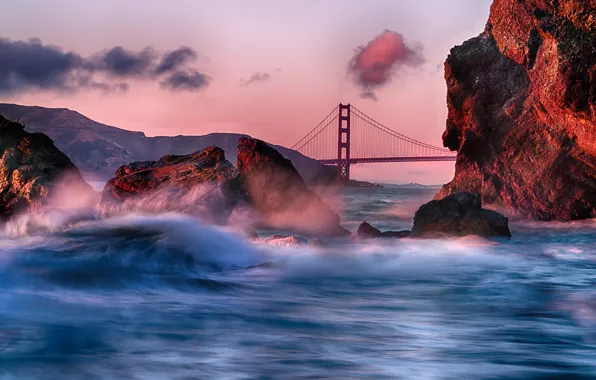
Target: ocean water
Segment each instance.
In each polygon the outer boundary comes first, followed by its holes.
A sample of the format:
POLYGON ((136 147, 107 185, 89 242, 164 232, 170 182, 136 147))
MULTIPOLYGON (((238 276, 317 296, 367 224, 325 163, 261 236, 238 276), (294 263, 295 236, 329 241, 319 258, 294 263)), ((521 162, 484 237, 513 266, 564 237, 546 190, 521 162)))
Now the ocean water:
MULTIPOLYGON (((0 239, 0 379, 465 379, 596 379, 596 225, 591 221, 568 223, 512 222, 513 239, 491 241, 473 237, 445 240, 389 240, 359 241, 335 238, 311 243, 298 237, 292 245, 285 240, 266 245, 267 232, 260 240, 250 240, 232 228, 208 226, 189 216, 165 213, 160 215, 133 214, 111 219, 69 223, 50 215, 46 225, 54 227, 29 234, 9 227, 0 239)), ((433 197, 434 190, 387 189, 344 189, 329 199, 342 213, 345 226, 354 230, 363 219, 383 229, 408 229, 417 206, 433 197)))

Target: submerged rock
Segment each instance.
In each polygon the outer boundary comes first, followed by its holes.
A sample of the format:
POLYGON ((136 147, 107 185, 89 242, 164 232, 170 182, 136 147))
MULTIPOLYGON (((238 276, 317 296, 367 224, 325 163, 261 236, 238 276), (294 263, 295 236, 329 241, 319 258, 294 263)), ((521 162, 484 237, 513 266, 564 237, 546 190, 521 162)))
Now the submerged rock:
POLYGON ((548 0, 494 0, 484 33, 452 49, 444 66, 447 85, 448 117, 442 144, 458 153, 454 179, 437 194, 436 199, 461 191, 481 194, 483 204, 509 209, 540 220, 571 220, 591 217, 596 207, 596 2, 584 0, 552 1, 548 0))
POLYGON ((406 230, 402 231, 387 231, 383 232, 364 221, 359 227, 356 234, 357 238, 402 238, 407 237, 411 235, 411 231, 406 230))
POLYGON ((268 245, 277 246, 287 246, 285 247, 294 246, 307 246, 309 242, 306 238, 298 236, 288 235, 274 235, 264 240, 263 243, 268 245))
POLYGON ((18 213, 26 211, 30 212, 39 210, 44 206, 52 202, 59 204, 58 199, 62 193, 69 198, 76 196, 88 196, 93 193, 92 189, 83 179, 79 171, 66 155, 57 148, 49 137, 41 133, 30 133, 25 131, 23 125, 8 120, 0 115, 0 219, 6 220, 18 213), (68 194, 70 189, 76 194, 68 194))
POLYGON ((225 157, 223 150, 215 146, 187 155, 167 155, 156 161, 135 162, 121 167, 115 172, 116 176, 105 185, 101 199, 102 205, 107 212, 123 209, 137 208, 141 210, 150 210, 154 208, 159 211, 169 210, 194 213, 213 218, 218 222, 224 222, 236 206, 247 202, 248 196, 244 183, 238 171, 225 157))
POLYGON ((316 193, 308 189, 304 181, 291 162, 273 148, 262 141, 245 137, 239 138, 237 165, 240 172, 246 183, 251 202, 254 207, 266 216, 268 224, 277 228, 286 228, 313 235, 334 236, 343 236, 351 234, 340 226, 340 218, 316 193))
POLYGON ((281 246, 285 247, 298 246, 307 246, 320 248, 328 246, 328 243, 322 240, 315 238, 307 238, 302 236, 292 235, 286 235, 278 234, 269 237, 261 241, 263 245, 264 244, 274 246, 281 246))
POLYGON ((492 210, 482 209, 480 195, 462 192, 450 195, 440 200, 434 200, 422 205, 415 214, 411 237, 431 237, 476 235, 484 237, 494 237, 498 236, 511 237, 511 233, 508 226, 508 218, 492 210))

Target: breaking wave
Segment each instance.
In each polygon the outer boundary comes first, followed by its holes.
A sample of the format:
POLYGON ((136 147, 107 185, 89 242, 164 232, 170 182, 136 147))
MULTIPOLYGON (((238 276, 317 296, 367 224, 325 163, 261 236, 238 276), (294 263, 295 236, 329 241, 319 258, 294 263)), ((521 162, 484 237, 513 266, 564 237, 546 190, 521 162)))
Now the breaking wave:
POLYGON ((137 281, 184 281, 219 272, 246 268, 262 264, 264 259, 261 252, 241 236, 233 232, 205 224, 192 216, 171 213, 159 215, 132 214, 124 216, 98 220, 87 220, 76 223, 61 215, 40 220, 53 227, 60 226, 60 232, 29 236, 20 240, 11 240, 0 249, 3 258, 2 275, 5 279, 11 277, 20 283, 45 281, 56 284, 79 286, 92 285, 116 286, 137 281))

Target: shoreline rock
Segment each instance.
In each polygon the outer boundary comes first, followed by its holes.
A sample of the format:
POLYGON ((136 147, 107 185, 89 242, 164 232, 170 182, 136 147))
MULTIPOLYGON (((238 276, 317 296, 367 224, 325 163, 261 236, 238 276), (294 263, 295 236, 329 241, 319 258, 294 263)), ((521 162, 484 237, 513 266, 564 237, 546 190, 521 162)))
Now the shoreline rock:
POLYGON ((225 223, 235 207, 248 203, 248 195, 242 178, 239 173, 226 158, 222 149, 213 146, 188 155, 167 155, 155 161, 134 162, 119 168, 112 179, 106 183, 101 198, 101 206, 105 213, 116 213, 120 211, 142 210, 173 211, 187 212, 201 216, 217 223, 225 223))
POLYGON ((414 216, 414 223, 411 236, 417 238, 431 238, 447 236, 460 236, 474 235, 485 237, 512 237, 508 224, 508 218, 494 211, 482 208, 481 197, 477 194, 459 192, 448 196, 440 200, 433 200, 421 206, 414 216))
POLYGON ((322 236, 346 236, 352 234, 340 225, 340 217, 313 191, 308 189, 304 181, 291 162, 273 148, 264 142, 253 138, 241 137, 238 143, 237 167, 246 184, 252 206, 263 214, 271 227, 287 229, 306 234, 322 236))
POLYGON ((405 238, 411 236, 411 231, 407 230, 399 231, 385 231, 383 232, 369 224, 368 222, 364 221, 359 227, 356 233, 356 237, 363 239, 376 238, 405 238))
POLYGON ((454 178, 436 195, 435 200, 462 191, 480 194, 483 204, 500 209, 506 209, 539 220, 574 220, 594 217, 596 208, 596 5, 595 1, 572 0, 561 2, 542 0, 494 0, 484 33, 453 48, 445 63, 445 77, 447 84, 448 117, 443 138, 443 145, 458 153, 454 178))
POLYGON ((91 187, 84 181, 78 169, 65 154, 58 149, 49 137, 41 133, 30 133, 24 130, 24 126, 0 116, 0 219, 5 221, 19 213, 26 212, 38 211, 48 204, 52 204, 65 207, 76 203, 76 197, 89 198, 93 192, 91 187))

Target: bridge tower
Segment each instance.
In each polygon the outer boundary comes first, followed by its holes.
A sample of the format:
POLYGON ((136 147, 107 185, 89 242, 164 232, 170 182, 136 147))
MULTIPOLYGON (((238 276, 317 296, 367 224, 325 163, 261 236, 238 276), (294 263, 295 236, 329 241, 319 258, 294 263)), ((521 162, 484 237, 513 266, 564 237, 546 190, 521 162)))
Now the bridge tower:
POLYGON ((348 181, 350 178, 350 130, 351 108, 350 104, 345 105, 340 102, 338 109, 339 113, 338 122, 338 151, 337 162, 338 178, 342 181, 348 181))

